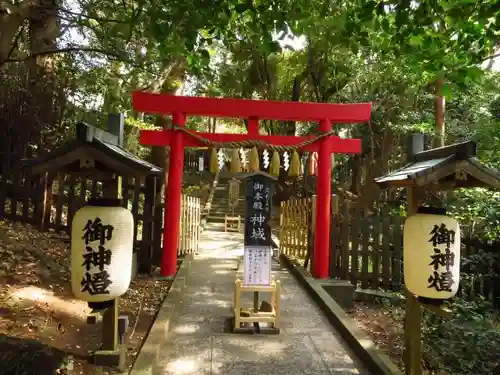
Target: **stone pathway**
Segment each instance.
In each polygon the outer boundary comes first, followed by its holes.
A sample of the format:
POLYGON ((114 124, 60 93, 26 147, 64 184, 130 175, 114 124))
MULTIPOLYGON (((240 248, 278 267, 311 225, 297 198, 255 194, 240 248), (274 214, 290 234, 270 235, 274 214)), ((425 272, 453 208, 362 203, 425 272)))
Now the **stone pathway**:
MULTIPOLYGON (((181 308, 171 324, 167 343, 161 350, 160 358, 155 370, 155 375, 191 374, 204 375, 339 375, 368 374, 354 357, 340 336, 330 324, 316 305, 286 269, 280 269, 279 264, 275 263, 273 271, 282 284, 281 306, 282 318, 279 335, 252 335, 225 333, 228 318, 232 316, 232 302, 235 277, 243 269, 236 270, 243 252, 241 234, 214 232, 204 232, 202 238, 200 252, 191 265, 181 308)), ((251 306, 252 292, 245 300, 251 306)))

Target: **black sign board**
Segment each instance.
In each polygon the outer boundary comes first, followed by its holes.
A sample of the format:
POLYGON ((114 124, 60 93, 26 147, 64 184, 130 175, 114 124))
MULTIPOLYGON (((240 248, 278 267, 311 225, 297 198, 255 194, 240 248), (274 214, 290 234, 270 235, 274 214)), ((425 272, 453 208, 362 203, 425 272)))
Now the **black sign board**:
POLYGON ((253 174, 246 177, 246 204, 245 231, 244 246, 271 246, 271 230, 270 226, 272 203, 272 195, 273 179, 263 174, 253 174))

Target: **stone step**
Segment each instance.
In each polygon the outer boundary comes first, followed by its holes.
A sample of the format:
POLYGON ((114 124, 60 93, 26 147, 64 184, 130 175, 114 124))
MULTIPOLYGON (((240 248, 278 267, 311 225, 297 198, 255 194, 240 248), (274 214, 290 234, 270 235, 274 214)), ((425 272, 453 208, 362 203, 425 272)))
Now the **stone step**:
MULTIPOLYGON (((221 209, 226 210, 230 209, 229 205, 225 204, 213 204, 209 207, 212 209, 221 209)), ((245 206, 243 205, 239 205, 235 206, 235 209, 240 209, 244 210, 245 208, 245 206)))
MULTIPOLYGON (((214 195, 213 200, 219 200, 228 201, 229 199, 228 195, 223 195, 225 196, 215 196, 214 195)), ((238 200, 245 200, 245 197, 244 196, 240 196, 239 195, 238 200)))
POLYGON ((213 207, 213 205, 210 209, 210 212, 220 212, 224 213, 236 211, 234 212, 246 212, 246 211, 244 207, 237 207, 233 210, 227 207, 228 206, 220 207, 213 207))
MULTIPOLYGON (((220 222, 218 223, 222 222, 222 224, 225 220, 225 216, 224 215, 218 216, 211 216, 211 215, 207 217, 207 223, 220 222)), ((244 216, 241 216, 241 220, 243 224, 244 218, 244 216)))
POLYGON ((224 223, 214 222, 216 223, 207 223, 205 227, 205 230, 216 231, 224 231, 224 223))
MULTIPOLYGON (((211 209, 215 209, 215 208, 219 209, 223 209, 227 210, 230 209, 230 206, 227 204, 212 203, 210 206, 211 209)), ((237 209, 245 209, 246 206, 242 204, 239 204, 234 207, 237 209)))
MULTIPOLYGON (((228 201, 229 199, 227 194, 226 194, 222 196, 220 196, 214 195, 213 200, 214 201, 219 200, 228 201)), ((239 196, 238 199, 241 200, 245 200, 245 197, 243 196, 239 196)))
MULTIPOLYGON (((216 203, 223 204, 229 204, 229 200, 227 198, 223 198, 215 199, 215 197, 212 201, 212 204, 216 203)), ((238 204, 244 204, 245 201, 246 200, 241 198, 237 200, 238 204)))
POLYGON ((225 222, 225 218, 223 217, 218 217, 220 216, 215 217, 213 216, 209 216, 207 219, 207 224, 212 223, 223 223, 225 222))
MULTIPOLYGON (((215 209, 219 210, 223 210, 227 211, 231 209, 230 208, 228 205, 211 205, 210 208, 211 210, 215 210, 215 209)), ((234 207, 234 209, 239 210, 245 210, 245 206, 241 205, 238 205, 234 207)))
MULTIPOLYGON (((214 205, 220 206, 224 206, 228 207, 229 206, 229 202, 227 201, 219 201, 215 200, 211 202, 212 206, 216 206, 214 205)), ((245 206, 245 202, 242 200, 240 200, 236 202, 237 204, 235 205, 244 207, 245 206)))
POLYGON ((236 212, 233 214, 234 213, 224 212, 210 212, 208 219, 215 217, 218 218, 224 218, 226 215, 231 216, 239 216, 243 219, 245 216, 245 214, 243 213, 236 212))

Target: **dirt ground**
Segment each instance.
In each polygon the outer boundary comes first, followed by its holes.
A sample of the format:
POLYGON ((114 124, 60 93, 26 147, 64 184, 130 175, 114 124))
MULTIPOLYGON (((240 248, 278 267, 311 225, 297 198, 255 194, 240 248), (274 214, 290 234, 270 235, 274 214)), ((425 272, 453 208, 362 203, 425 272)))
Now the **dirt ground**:
MULTIPOLYGON (((354 308, 347 312, 356 323, 361 328, 368 334, 373 342, 390 357, 390 358, 402 371, 404 368, 404 341, 403 318, 403 314, 392 314, 383 306, 379 304, 369 304, 361 302, 356 302, 354 308)), ((442 371, 431 370, 423 367, 423 375, 451 375, 446 372, 442 371)))
POLYGON ((404 369, 403 354, 404 345, 403 330, 403 322, 398 320, 380 305, 373 305, 360 302, 356 302, 354 308, 346 312, 355 320, 359 327, 369 334, 372 341, 391 358, 391 359, 400 369, 404 369))
MULTIPOLYGON (((117 373, 117 370, 101 368, 88 364, 88 352, 98 348, 101 340, 100 324, 94 325, 86 325, 86 316, 90 310, 85 302, 73 299, 70 283, 70 270, 69 237, 53 233, 41 233, 31 226, 4 221, 0 221, 0 375, 35 375, 70 374, 95 375, 117 373)), ((120 300, 120 314, 129 316, 127 367, 131 367, 139 349, 172 282, 166 281, 158 281, 151 277, 138 277, 131 285, 129 290, 120 300)))

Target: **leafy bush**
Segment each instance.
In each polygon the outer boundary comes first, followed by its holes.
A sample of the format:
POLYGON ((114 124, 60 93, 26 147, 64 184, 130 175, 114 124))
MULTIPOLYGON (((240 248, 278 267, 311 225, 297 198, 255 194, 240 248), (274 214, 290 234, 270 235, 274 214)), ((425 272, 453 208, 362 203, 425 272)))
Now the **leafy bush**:
POLYGON ((488 240, 495 240, 500 238, 500 192, 492 191, 481 188, 462 190, 458 191, 446 202, 446 206, 448 213, 456 218, 467 231, 466 235, 477 237, 488 240))
MULTIPOLYGON (((446 307, 452 310, 454 315, 450 318, 442 317, 424 308, 422 323, 423 357, 425 374, 470 375, 485 375, 500 374, 500 316, 500 312, 494 309, 488 301, 478 297, 474 300, 470 301, 460 298, 454 298, 452 302, 446 304, 446 307)), ((385 299, 378 301, 390 314, 395 321, 403 322, 405 314, 404 307, 404 297, 400 294, 398 299, 385 299)))
POLYGON ((480 298, 470 301, 457 298, 449 305, 454 313, 451 319, 441 317, 431 312, 425 311, 423 321, 424 357, 429 367, 434 370, 440 370, 455 375, 487 375, 500 373, 500 324, 500 314, 492 308, 488 302, 480 298))

